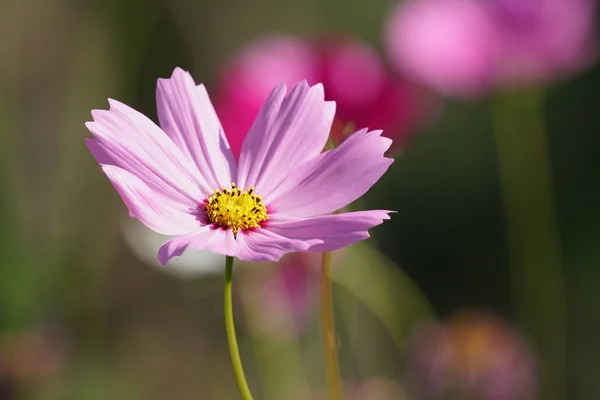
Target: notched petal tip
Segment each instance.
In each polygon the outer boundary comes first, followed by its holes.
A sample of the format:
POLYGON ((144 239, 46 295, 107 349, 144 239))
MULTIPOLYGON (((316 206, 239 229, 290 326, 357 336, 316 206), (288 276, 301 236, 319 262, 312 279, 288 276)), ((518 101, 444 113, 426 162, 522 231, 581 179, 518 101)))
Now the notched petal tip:
MULTIPOLYGON (((367 128, 363 128, 351 135, 349 137, 355 136, 355 140, 358 139, 365 141, 371 140, 373 141, 377 141, 382 151, 382 155, 386 153, 393 143, 393 140, 385 136, 382 136, 383 130, 380 129, 370 130, 367 128)), ((386 160, 390 160, 393 162, 394 158, 384 157, 386 160)))
POLYGON ((173 79, 174 79, 188 75, 191 77, 191 74, 186 70, 178 66, 176 66, 169 77, 162 78, 158 78, 156 82, 167 81, 173 79))
POLYGON ((109 111, 121 110, 122 109, 127 106, 123 103, 117 100, 112 98, 108 98, 109 107, 109 111))
MULTIPOLYGON (((93 119, 96 120, 97 120, 97 115, 100 113, 105 113, 109 111, 106 109, 92 109, 90 113, 91 113, 93 119)), ((117 100, 111 98, 107 98, 107 102, 110 108, 114 102, 117 102, 117 100)), ((87 123, 86 121, 86 127, 87 125, 88 121, 87 123)))
MULTIPOLYGON (((323 101, 325 92, 324 85, 320 82, 314 85, 310 86, 309 91, 315 96, 317 100, 323 101)), ((305 83, 308 85, 308 84, 305 80, 301 81, 305 83)))
POLYGON ((188 71, 183 69, 182 67, 176 66, 173 70, 171 77, 175 76, 177 74, 187 74, 188 72, 188 71))
POLYGON ((336 101, 332 100, 329 100, 324 102, 324 106, 326 110, 326 112, 333 115, 334 116, 336 112, 337 106, 337 105, 336 101))
POLYGON ((306 79, 303 79, 296 83, 295 87, 293 88, 300 87, 304 89, 310 89, 311 87, 306 79))
POLYGON ((388 214, 397 214, 397 211, 383 210, 373 210, 372 213, 377 215, 383 220, 387 220, 391 219, 391 215, 388 214))
POLYGON ((109 111, 104 109, 95 109, 91 111, 91 116, 92 114, 93 121, 87 122, 86 125, 89 128, 88 124, 93 124, 93 123, 103 119, 103 116, 109 113, 109 111))
POLYGON ((278 103, 280 103, 287 92, 287 86, 284 82, 280 82, 282 83, 277 84, 270 94, 267 101, 274 99, 280 96, 278 103))

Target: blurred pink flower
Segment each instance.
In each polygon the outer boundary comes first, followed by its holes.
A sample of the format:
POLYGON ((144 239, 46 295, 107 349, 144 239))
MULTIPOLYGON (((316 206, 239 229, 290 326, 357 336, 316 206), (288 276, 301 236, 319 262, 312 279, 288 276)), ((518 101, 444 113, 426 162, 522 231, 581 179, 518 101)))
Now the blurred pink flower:
POLYGON ((237 158, 243 140, 248 129, 274 84, 281 81, 290 84, 304 78, 311 84, 322 82, 326 89, 326 97, 337 102, 337 113, 333 126, 332 135, 339 144, 348 133, 343 130, 350 124, 355 128, 376 127, 383 129, 384 135, 393 139, 395 147, 401 147, 418 123, 426 119, 430 107, 429 98, 418 86, 390 73, 385 67, 376 52, 365 43, 345 38, 310 42, 291 36, 267 36, 244 47, 223 71, 219 81, 219 89, 215 107, 230 141, 233 153, 237 158))
POLYGON ((55 378, 62 373, 67 365, 69 357, 70 344, 65 331, 58 325, 43 325, 32 329, 21 331, 10 331, 0 332, 0 399, 6 399, 21 398, 16 393, 24 394, 18 389, 35 387, 39 389, 43 388, 49 378, 55 378))
POLYGON ((400 3, 391 13, 386 24, 386 45, 391 61, 404 73, 442 93, 468 97, 479 94, 489 87, 493 80, 492 72, 496 46, 493 27, 483 6, 476 0, 411 0, 400 3))
POLYGON ((442 93, 462 97, 470 97, 499 87, 538 83, 576 72, 592 60, 594 9, 594 0, 410 0, 401 3, 391 12, 386 25, 386 46, 392 60, 399 70, 442 93))
POLYGON ((294 336, 301 333, 304 329, 314 307, 317 296, 315 292, 318 288, 319 270, 321 264, 320 255, 315 253, 296 253, 285 257, 276 264, 269 267, 265 266, 268 270, 262 270, 263 274, 255 273, 244 284, 242 292, 242 299, 249 314, 249 319, 255 328, 271 336, 282 337, 294 336))
POLYGON ((499 49, 498 74, 499 82, 510 85, 542 82, 564 74, 574 73, 592 61, 595 55, 592 51, 594 30, 595 4, 594 0, 492 0, 488 5, 498 38, 497 43, 499 49))
POLYGON ((451 393, 483 400, 532 400, 536 398, 536 370, 535 359, 529 347, 512 326, 490 314, 470 311, 459 314, 444 324, 437 323, 422 327, 414 332, 409 348, 407 383, 414 400, 425 399, 429 400, 444 399, 451 393))
MULTIPOLYGON (((277 263, 263 266, 248 277, 243 286, 242 298, 254 328, 274 337, 283 337, 296 336, 303 333, 317 303, 322 263, 322 253, 295 253, 286 256, 277 263)), ((346 252, 342 249, 332 253, 332 265, 334 270, 346 252)))
POLYGON ((245 261, 276 261, 286 253, 302 251, 331 251, 369 238, 368 230, 389 218, 388 211, 376 210, 330 215, 363 195, 383 174, 394 161, 384 156, 392 141, 381 136, 381 131, 358 131, 333 150, 321 153, 328 139, 336 104, 324 100, 324 88, 319 84, 311 87, 303 80, 288 93, 284 83, 276 86, 259 113, 244 140, 238 163, 234 160, 227 139, 203 85, 197 86, 189 73, 177 68, 170 79, 159 79, 156 94, 160 127, 139 112, 115 100, 109 100, 110 110, 93 110, 94 121, 86 124, 93 136, 87 140, 88 148, 120 195, 132 215, 154 231, 175 237, 167 241, 158 251, 159 262, 164 265, 173 257, 180 256, 188 247, 234 256, 245 261))

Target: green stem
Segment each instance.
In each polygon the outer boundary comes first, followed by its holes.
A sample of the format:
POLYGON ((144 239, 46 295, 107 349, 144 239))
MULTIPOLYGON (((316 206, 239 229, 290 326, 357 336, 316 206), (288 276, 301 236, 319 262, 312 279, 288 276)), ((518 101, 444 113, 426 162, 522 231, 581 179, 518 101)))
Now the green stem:
POLYGON ((535 341, 542 361, 541 399, 565 399, 566 324, 565 293, 559 232, 556 210, 549 146, 545 132, 543 116, 543 96, 540 92, 514 95, 499 95, 493 102, 493 119, 495 131, 501 194, 505 210, 512 287, 513 305, 517 322, 535 341))
POLYGON ((324 252, 322 258, 321 300, 321 306, 323 329, 323 336, 325 351, 327 372, 328 376, 330 400, 341 400, 341 383, 338 366, 337 351, 337 337, 335 331, 333 308, 331 276, 331 252, 324 252))
POLYGON ((253 398, 247 383, 243 369, 236 337, 233 313, 232 296, 232 287, 233 257, 226 256, 226 269, 225 274, 224 297, 225 324, 226 328, 227 336, 231 359, 236 379, 240 392, 241 396, 243 400, 252 400, 253 398))

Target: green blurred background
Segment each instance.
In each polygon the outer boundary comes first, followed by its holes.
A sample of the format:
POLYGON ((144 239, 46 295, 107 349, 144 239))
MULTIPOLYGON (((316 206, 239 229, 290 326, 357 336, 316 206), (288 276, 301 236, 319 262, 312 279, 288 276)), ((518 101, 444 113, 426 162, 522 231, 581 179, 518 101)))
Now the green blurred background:
MULTIPOLYGON (((222 319, 221 277, 219 273, 184 280, 147 265, 129 247, 122 232, 127 211, 83 144, 91 109, 107 107, 106 98, 117 98, 156 120, 154 93, 156 78, 169 76, 175 65, 190 70, 197 81, 212 86, 220 69, 239 48, 260 34, 281 32, 313 36, 337 31, 353 35, 381 48, 382 23, 392 1, 311 1, 291 3, 270 0, 205 2, 195 1, 1 0, 0 17, 0 399, 234 399, 237 395, 228 355, 222 319)), ((541 386, 560 388, 540 398, 600 399, 600 321, 597 307, 600 302, 600 151, 600 68, 594 66, 575 78, 547 89, 543 116, 549 143, 562 255, 562 269, 548 277, 543 260, 532 268, 515 296, 499 182, 490 98, 469 102, 446 101, 436 120, 417 133, 409 146, 363 202, 369 207, 397 210, 391 221, 373 230, 374 239, 349 251, 336 271, 336 305, 342 374, 346 383, 382 382, 385 394, 359 395, 355 398, 409 398, 405 391, 407 335, 426 320, 446 318, 464 309, 484 310, 516 325, 539 359, 541 386), (548 287, 546 280, 560 278, 548 287)), ((239 300, 237 314, 242 353, 257 399, 325 398, 318 314, 313 312, 303 335, 292 339, 270 334, 253 324, 252 309, 239 300)), ((268 266, 238 268, 236 288, 261 284, 257 277, 272 273, 268 266)), ((510 126, 526 134, 528 123, 520 118, 518 105, 510 126)))

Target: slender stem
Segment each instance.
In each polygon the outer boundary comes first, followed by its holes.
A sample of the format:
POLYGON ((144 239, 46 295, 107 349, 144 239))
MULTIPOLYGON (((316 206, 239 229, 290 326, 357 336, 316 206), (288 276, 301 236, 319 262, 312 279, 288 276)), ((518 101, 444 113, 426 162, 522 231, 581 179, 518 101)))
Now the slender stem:
POLYGON ((233 313, 232 296, 232 287, 233 257, 226 256, 226 268, 225 275, 224 298, 225 323, 231 359, 237 383, 243 400, 252 400, 253 398, 247 383, 243 369, 236 337, 233 313))
POLYGON ((539 93, 506 94, 497 96, 493 104, 493 119, 495 131, 501 194, 504 205, 512 287, 513 304, 516 320, 534 341, 542 359, 541 389, 540 398, 549 399, 561 399, 565 397, 566 323, 565 289, 564 284, 559 229, 556 212, 549 146, 545 132, 543 116, 543 95, 539 93))
POLYGON ((326 364, 329 384, 330 400, 341 400, 341 383, 338 366, 337 351, 337 340, 334 321, 332 292, 331 275, 331 252, 325 252, 322 256, 321 302, 321 306, 323 329, 323 336, 326 358, 326 364))

